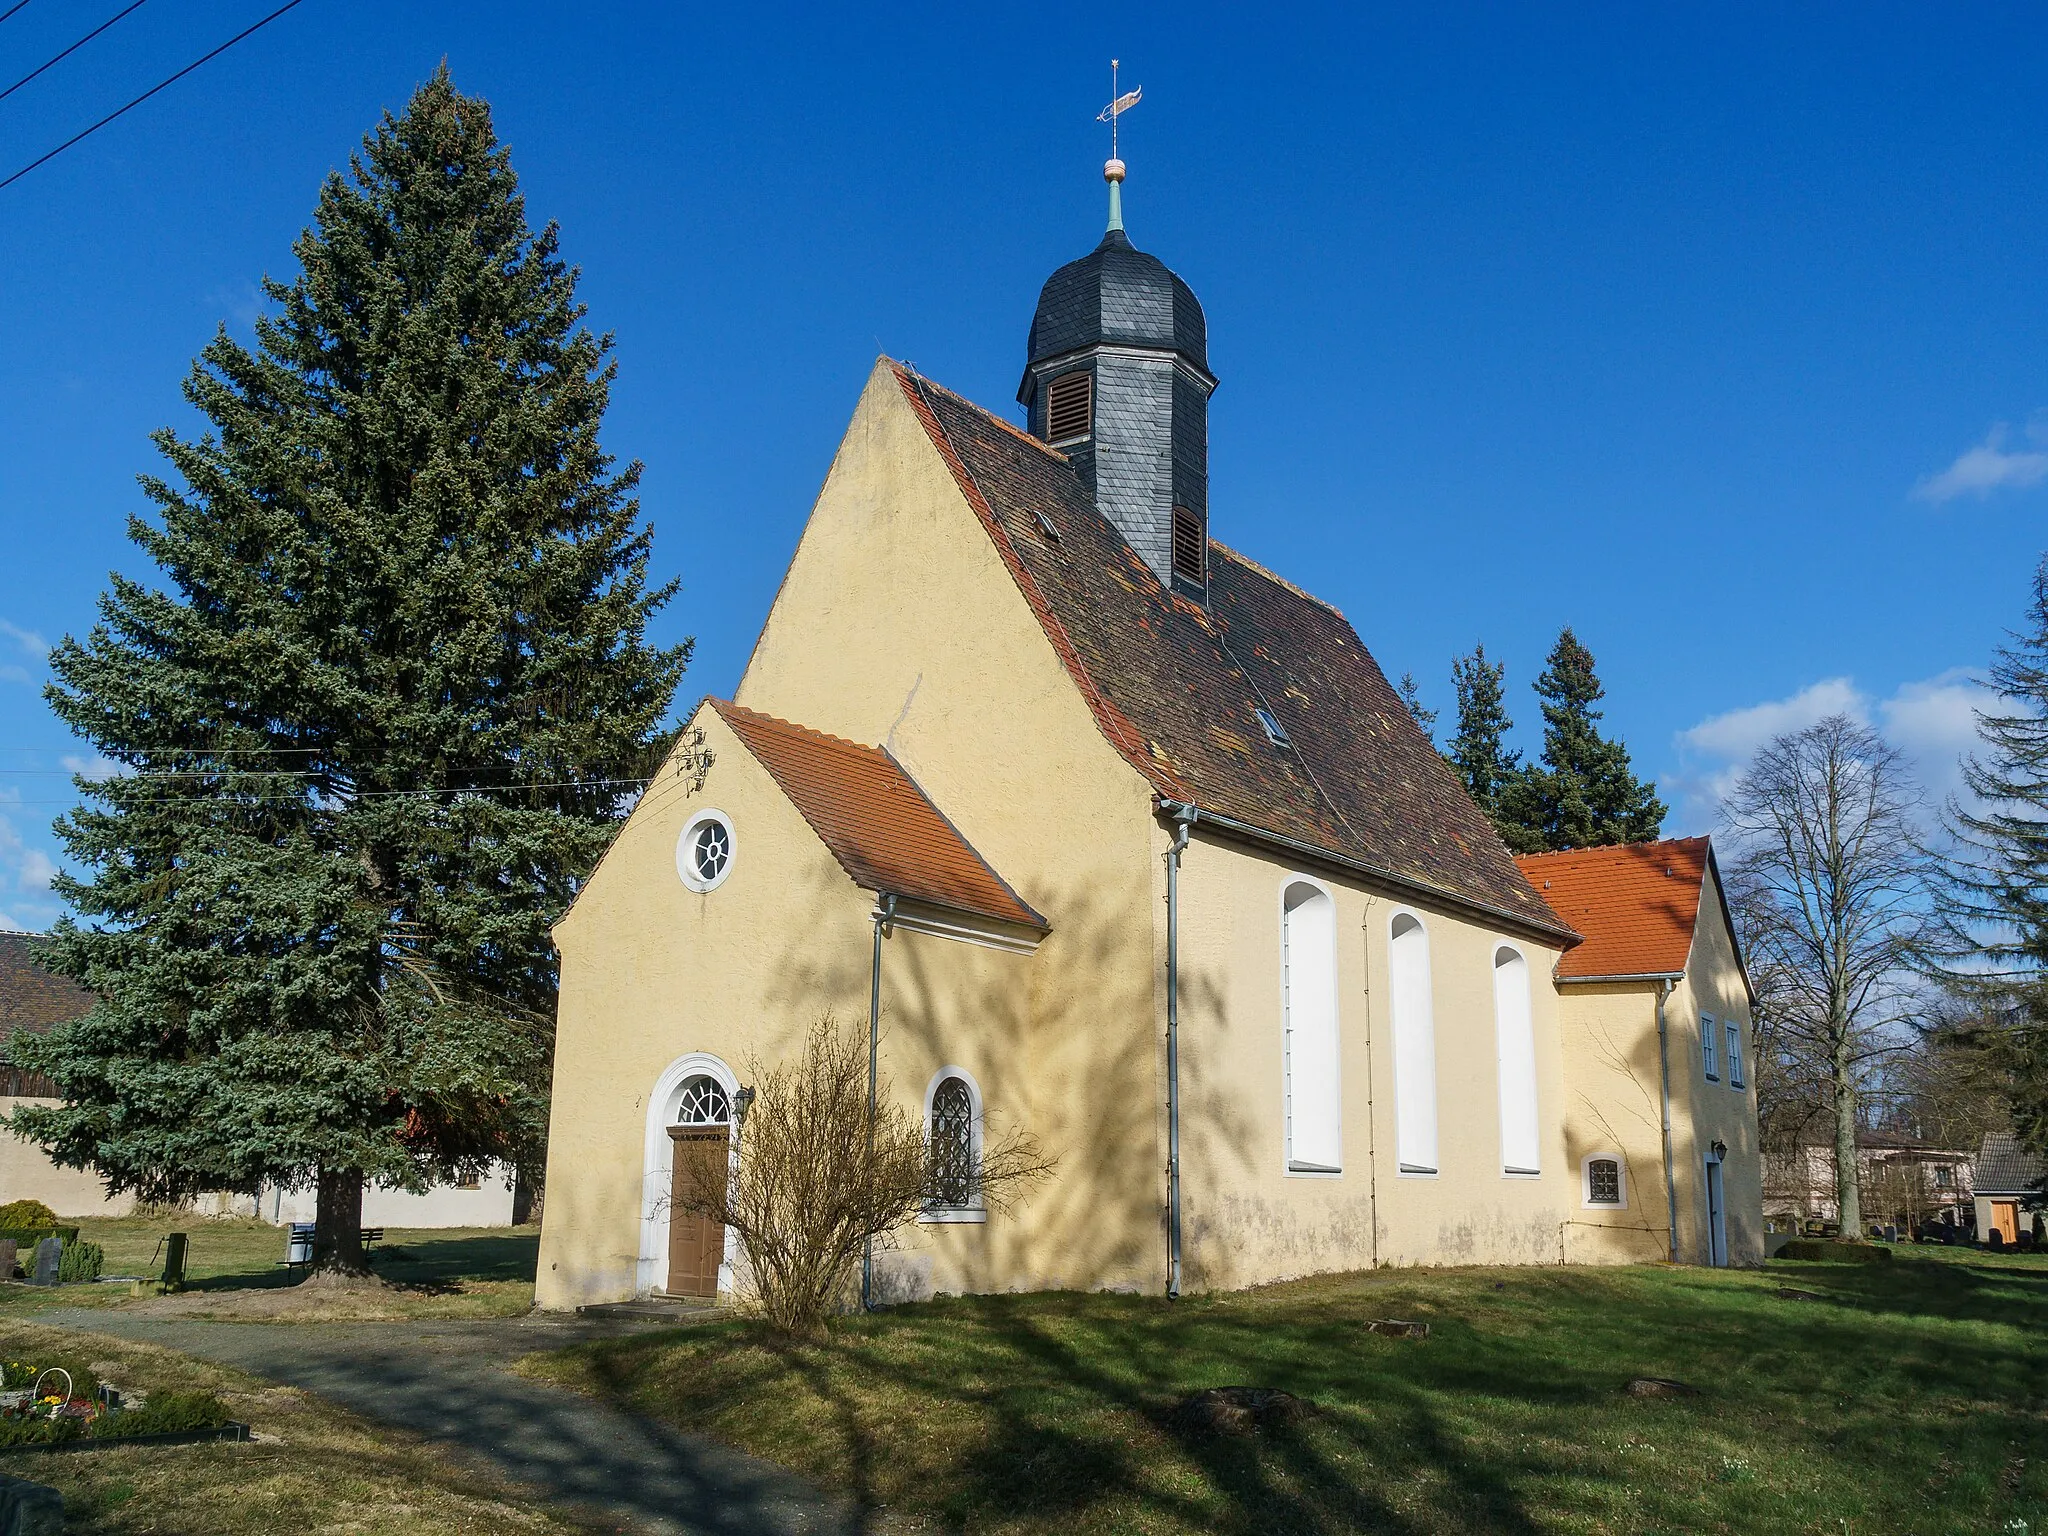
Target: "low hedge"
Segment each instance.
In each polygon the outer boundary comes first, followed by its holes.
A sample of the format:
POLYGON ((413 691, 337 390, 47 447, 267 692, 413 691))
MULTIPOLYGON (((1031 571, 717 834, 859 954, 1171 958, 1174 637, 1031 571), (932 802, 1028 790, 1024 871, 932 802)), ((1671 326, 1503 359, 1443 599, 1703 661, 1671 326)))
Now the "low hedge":
POLYGON ((1889 1248, 1876 1244, 1853 1241, 1826 1239, 1796 1239, 1785 1244, 1777 1256, 1783 1259, 1813 1262, 1871 1263, 1891 1261, 1894 1256, 1889 1248))
POLYGON ((61 1283, 75 1283, 97 1281, 104 1271, 104 1251, 100 1244, 84 1241, 66 1243, 61 1252, 58 1278, 61 1283))
POLYGON ((17 1262, 32 1261, 35 1247, 42 1239, 53 1235, 63 1239, 67 1245, 77 1242, 80 1228, 75 1225, 58 1225, 50 1227, 0 1227, 0 1240, 13 1239, 17 1244, 17 1262))
POLYGON ((0 1450, 21 1446, 53 1444, 82 1439, 109 1441, 153 1435, 222 1428, 230 1421, 225 1407, 215 1395, 205 1392, 166 1392, 153 1394, 146 1403, 136 1408, 103 1414, 91 1420, 62 1416, 53 1419, 45 1415, 0 1418, 0 1450))

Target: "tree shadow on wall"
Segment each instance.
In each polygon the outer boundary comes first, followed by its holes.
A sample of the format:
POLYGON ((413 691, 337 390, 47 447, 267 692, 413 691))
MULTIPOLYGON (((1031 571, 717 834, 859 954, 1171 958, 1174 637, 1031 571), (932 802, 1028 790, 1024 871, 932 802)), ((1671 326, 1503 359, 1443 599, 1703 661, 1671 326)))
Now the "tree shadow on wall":
MULTIPOLYGON (((1165 1040, 1158 960, 1151 947, 1152 930, 1132 921, 1144 908, 1076 888, 1062 895, 1034 893, 1055 926, 1034 955, 1011 954, 899 929, 884 941, 882 1070, 906 1110, 921 1116, 928 1076, 944 1064, 968 1065, 981 1088, 992 1134, 1021 1128, 1058 1161, 1053 1174, 971 1236, 931 1228, 930 1243, 956 1242, 963 1271, 957 1283, 969 1292, 1024 1286, 1165 1288, 1165 1040)), ((804 1022, 831 1008, 845 1018, 847 998, 858 997, 865 1018, 869 965, 844 948, 797 943, 784 951, 774 1000, 797 1040, 804 1022)), ((1209 982, 1183 976, 1183 1007, 1222 1008, 1209 982)), ((1225 1125, 1223 1134, 1243 1137, 1249 1128, 1225 1125)))

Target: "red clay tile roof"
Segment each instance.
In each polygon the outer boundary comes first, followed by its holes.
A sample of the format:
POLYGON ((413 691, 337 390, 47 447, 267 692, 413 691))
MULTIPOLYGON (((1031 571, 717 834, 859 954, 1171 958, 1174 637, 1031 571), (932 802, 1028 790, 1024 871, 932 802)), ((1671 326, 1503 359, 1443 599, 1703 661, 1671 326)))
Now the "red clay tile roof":
POLYGON ((982 859, 885 749, 865 746, 753 711, 724 700, 707 701, 765 768, 857 886, 1043 930, 1048 926, 982 859))
POLYGON ((1561 979, 1607 976, 1676 975, 1686 970, 1711 857, 1709 838, 1699 837, 1518 857, 1515 862, 1562 919, 1584 936, 1584 942, 1564 956, 1556 971, 1561 979))
POLYGON ((1064 455, 898 364, 897 380, 1112 746, 1166 799, 1178 800, 1569 942, 1574 937, 1522 876, 1492 827, 1415 724, 1344 615, 1241 556, 1214 544, 1209 606, 1170 593, 1096 508, 1064 455), (1291 751, 1269 743, 1254 711, 1270 709, 1292 741, 1291 751), (1045 537, 1040 517, 1056 530, 1058 543, 1045 537))
POLYGON ((40 1033, 83 1016, 95 1006, 95 995, 74 981, 45 969, 37 960, 36 950, 44 941, 39 935, 0 931, 0 1048, 8 1033, 22 1027, 40 1033))

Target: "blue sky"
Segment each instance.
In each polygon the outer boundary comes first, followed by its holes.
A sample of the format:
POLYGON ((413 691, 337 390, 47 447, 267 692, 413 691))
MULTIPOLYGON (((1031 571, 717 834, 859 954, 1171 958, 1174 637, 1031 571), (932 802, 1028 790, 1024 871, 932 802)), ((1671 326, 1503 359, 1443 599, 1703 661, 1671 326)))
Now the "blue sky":
MULTIPOLYGON (((537 218, 557 219, 596 326, 616 332, 621 373, 605 437, 617 456, 644 460, 658 571, 684 583, 663 629, 699 639, 684 699, 731 689, 874 354, 886 350, 993 408, 1010 404, 1038 283, 1100 233, 1108 56, 1146 93, 1124 137, 1130 233, 1191 281, 1210 318, 1214 532, 1343 607, 1390 674, 1415 671, 1431 704, 1449 706, 1448 660, 1480 639, 1505 661, 1526 746, 1537 718, 1527 687, 1559 625, 1571 622, 1599 657, 1613 725, 1674 804, 1673 830, 1704 827, 1714 786, 1768 731, 1837 706, 1863 712, 1945 784, 1969 725, 1968 678, 2021 613, 2048 503, 2048 91, 2048 12, 2036 7, 1477 8, 560 6, 313 1, 0 196, 0 923, 46 925, 66 759, 84 756, 40 703, 46 643, 87 626, 110 568, 143 574, 123 532, 156 427, 192 428, 178 384, 217 324, 246 334, 262 274, 285 275, 323 175, 444 56, 461 87, 491 99, 537 218)), ((262 0, 157 0, 0 105, 2 175, 269 10, 262 0)), ((120 7, 35 0, 0 28, 0 76, 15 79, 120 7)))

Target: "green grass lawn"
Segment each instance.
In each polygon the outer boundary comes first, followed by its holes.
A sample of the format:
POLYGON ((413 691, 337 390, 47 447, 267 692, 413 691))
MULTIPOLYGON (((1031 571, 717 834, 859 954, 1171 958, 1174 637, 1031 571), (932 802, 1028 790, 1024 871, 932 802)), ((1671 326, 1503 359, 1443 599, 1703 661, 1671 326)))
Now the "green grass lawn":
POLYGON ((2048 1533, 2048 1260, 1902 1248, 1889 1265, 1773 1264, 1764 1272, 1668 1268, 1379 1271, 1182 1301, 1070 1294, 951 1299, 844 1322, 826 1344, 792 1348, 741 1319, 608 1341, 530 1360, 523 1367, 799 1468, 912 1525, 973 1532, 1557 1532, 2048 1533), (1169 1411, 1185 1393, 1225 1384, 1279 1387, 1313 1400, 1322 1411, 1299 1426, 1224 1439, 1181 1428, 1169 1411), (1697 1397, 1633 1398, 1625 1384, 1640 1376, 1672 1377, 1700 1388, 1697 1397), (1425 1341, 1377 1337, 1362 1324, 1389 1316, 1430 1322, 1425 1341), (1818 1301, 1780 1297, 1785 1287, 1819 1293, 1818 1301))
POLYGON ((560 1536, 618 1528, 615 1523, 579 1523, 575 1515, 536 1508, 532 1496, 474 1461, 457 1458, 386 1426, 374 1425, 305 1393, 159 1348, 41 1326, 10 1316, 0 1318, 0 1353, 15 1361, 89 1363, 98 1375, 133 1391, 211 1391, 259 1437, 254 1443, 116 1447, 58 1454, 0 1453, 0 1472, 54 1486, 65 1496, 67 1531, 120 1536, 273 1536, 280 1532, 405 1532, 472 1533, 476 1536, 560 1536))
MULTIPOLYGON (((371 1253, 374 1272, 398 1289, 320 1309, 325 1316, 468 1317, 519 1315, 531 1309, 539 1239, 537 1225, 519 1228, 453 1229, 391 1229, 371 1253)), ((302 1277, 279 1266, 286 1250, 286 1230, 251 1218, 207 1218, 188 1215, 79 1219, 80 1237, 104 1247, 106 1274, 153 1277, 161 1272, 163 1239, 174 1230, 188 1233, 188 1295, 177 1303, 180 1310, 197 1316, 214 1303, 226 1310, 263 1298, 247 1294, 283 1291, 302 1277)), ((0 1302, 15 1309, 55 1306, 139 1304, 126 1286, 74 1285, 44 1289, 16 1285, 0 1289, 0 1302)))

